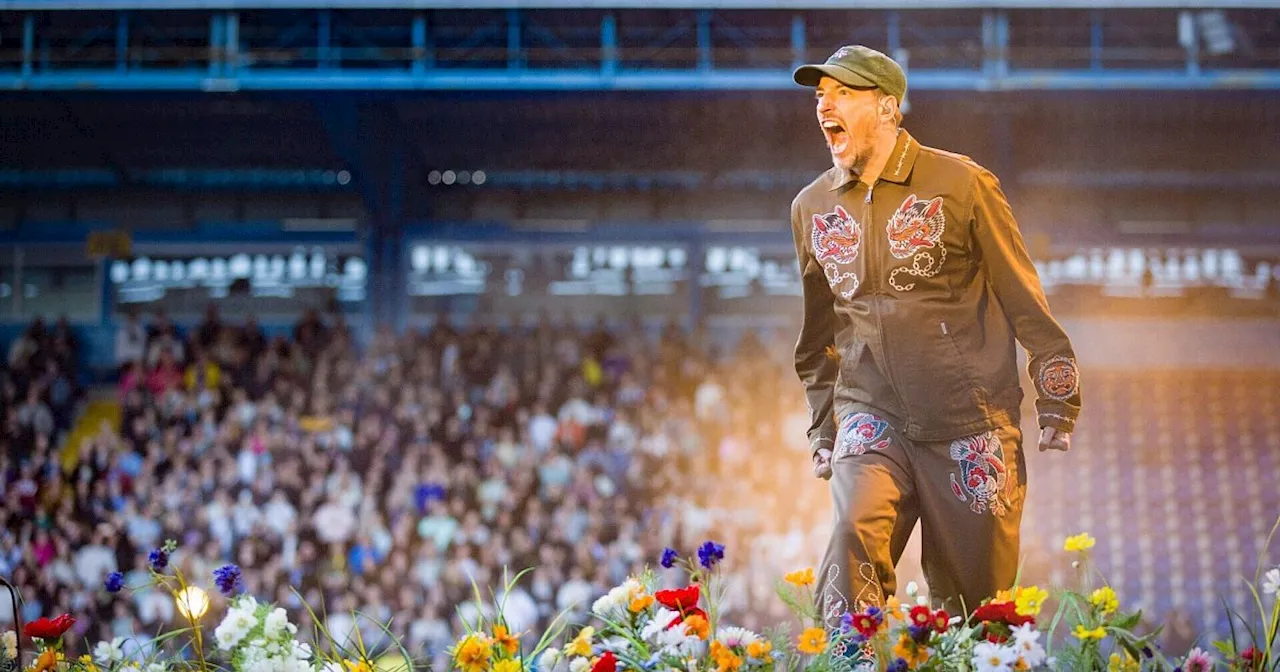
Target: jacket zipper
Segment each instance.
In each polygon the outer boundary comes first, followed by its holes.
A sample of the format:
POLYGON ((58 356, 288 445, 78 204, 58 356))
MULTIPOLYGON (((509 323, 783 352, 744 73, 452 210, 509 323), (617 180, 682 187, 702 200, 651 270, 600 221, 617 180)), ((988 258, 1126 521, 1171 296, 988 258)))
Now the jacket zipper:
MULTIPOLYGON (((898 391, 891 361, 886 347, 880 303, 875 297, 880 291, 876 289, 868 292, 876 319, 876 335, 880 343, 881 352, 884 353, 885 367, 884 373, 893 392, 903 416, 901 420, 904 425, 900 431, 908 432, 911 425, 911 413, 898 391)), ((863 223, 863 236, 868 242, 863 272, 869 282, 872 278, 871 263, 880 259, 871 253, 870 240, 879 240, 879 228, 874 226, 875 232, 873 234, 873 213, 872 208, 874 187, 879 182, 879 178, 869 186, 864 198, 863 223)))

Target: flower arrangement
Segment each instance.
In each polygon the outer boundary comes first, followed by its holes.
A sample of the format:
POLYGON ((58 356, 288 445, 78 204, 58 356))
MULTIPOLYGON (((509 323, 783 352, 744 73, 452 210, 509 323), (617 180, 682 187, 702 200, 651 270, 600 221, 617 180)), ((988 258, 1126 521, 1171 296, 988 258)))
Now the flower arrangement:
MULTIPOLYGON (((503 619, 501 603, 491 619, 481 610, 449 652, 453 667, 461 672, 904 672, 908 671, 1005 672, 1028 670, 1205 672, 1280 672, 1280 567, 1258 572, 1249 584, 1258 612, 1256 619, 1231 611, 1231 637, 1195 648, 1180 657, 1168 657, 1155 642, 1161 630, 1137 633, 1142 613, 1122 610, 1120 597, 1092 565, 1089 555, 1097 542, 1086 533, 1067 538, 1063 547, 1077 571, 1077 587, 1056 590, 1016 585, 977 606, 971 613, 954 615, 934 606, 913 584, 907 587, 908 603, 889 597, 883 605, 864 606, 843 615, 837 627, 826 623, 820 612, 813 568, 788 573, 774 588, 802 625, 795 636, 785 627, 761 634, 723 622, 724 580, 720 573, 727 549, 714 541, 705 542, 689 557, 667 548, 657 563, 665 570, 681 570, 684 586, 662 590, 656 569, 629 578, 592 603, 592 622, 577 625, 567 638, 563 611, 528 651, 503 619)), ((212 646, 206 651, 203 618, 210 604, 207 592, 189 583, 171 559, 177 548, 171 540, 148 556, 153 584, 171 593, 188 627, 160 634, 148 660, 126 660, 124 638, 96 643, 89 655, 67 659, 63 639, 75 621, 70 615, 38 619, 25 626, 21 635, 35 644, 36 656, 25 668, 20 664, 17 632, 0 633, 0 671, 45 672, 374 672, 375 667, 359 636, 353 647, 341 645, 317 624, 314 648, 297 640, 298 629, 284 610, 240 593, 240 569, 232 564, 214 570, 211 583, 228 601, 226 613, 213 631, 212 646)), ((123 576, 112 572, 102 584, 109 594, 124 590, 123 576)), ((417 670, 407 650, 395 643, 405 662, 396 672, 417 670)), ((506 584, 507 595, 523 572, 506 584)), ((307 608, 314 623, 324 622, 307 608)), ((485 601, 476 586, 476 603, 485 601)))

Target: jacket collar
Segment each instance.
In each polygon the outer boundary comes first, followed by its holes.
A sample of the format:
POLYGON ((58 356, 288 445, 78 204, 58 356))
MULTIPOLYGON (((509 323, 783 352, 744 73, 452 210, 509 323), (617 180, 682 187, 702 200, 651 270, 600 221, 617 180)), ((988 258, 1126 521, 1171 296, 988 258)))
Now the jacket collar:
MULTIPOLYGON (((904 184, 910 176, 919 152, 919 143, 904 129, 900 128, 894 148, 879 179, 904 184)), ((841 171, 837 169, 833 176, 831 190, 835 191, 858 180, 859 174, 853 171, 841 171)))

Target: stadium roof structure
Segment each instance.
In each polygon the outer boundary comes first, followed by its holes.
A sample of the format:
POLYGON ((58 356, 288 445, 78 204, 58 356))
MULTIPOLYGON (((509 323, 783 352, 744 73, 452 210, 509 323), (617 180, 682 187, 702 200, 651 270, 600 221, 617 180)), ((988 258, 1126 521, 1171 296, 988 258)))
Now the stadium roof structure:
POLYGON ((630 9, 738 9, 783 10, 824 9, 843 10, 893 9, 908 10, 949 9, 1272 9, 1277 7, 1275 0, 911 0, 0 0, 0 10, 109 10, 132 9, 159 10, 192 9, 227 10, 270 9, 630 9))
POLYGON ((546 0, 329 0, 0 0, 0 90, 204 91, 275 90, 410 91, 449 90, 794 90, 790 72, 799 64, 823 59, 838 46, 858 42, 884 50, 905 65, 913 90, 1280 89, 1280 6, 1273 0, 1236 0, 1232 2, 1059 0, 1053 3, 1025 0, 891 2, 815 0, 767 4, 762 0, 597 0, 557 3, 546 0))

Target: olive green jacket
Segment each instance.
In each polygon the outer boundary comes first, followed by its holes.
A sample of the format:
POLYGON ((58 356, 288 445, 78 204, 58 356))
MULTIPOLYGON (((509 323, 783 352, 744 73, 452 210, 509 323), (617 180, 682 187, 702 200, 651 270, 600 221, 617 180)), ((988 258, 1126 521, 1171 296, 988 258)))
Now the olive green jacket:
POLYGON ((1038 424, 1072 432, 1081 402, 1075 356, 1067 335, 1051 315, 1039 279, 997 177, 968 158, 919 145, 907 131, 902 131, 880 179, 871 188, 846 172, 831 168, 800 192, 792 204, 792 229, 803 282, 804 317, 795 352, 796 369, 805 387, 811 418, 809 437, 812 450, 831 446, 837 435, 837 420, 858 411, 876 412, 891 419, 909 440, 944 441, 1020 422, 1021 391, 1015 340, 1029 352, 1029 371, 1036 388, 1038 424))

